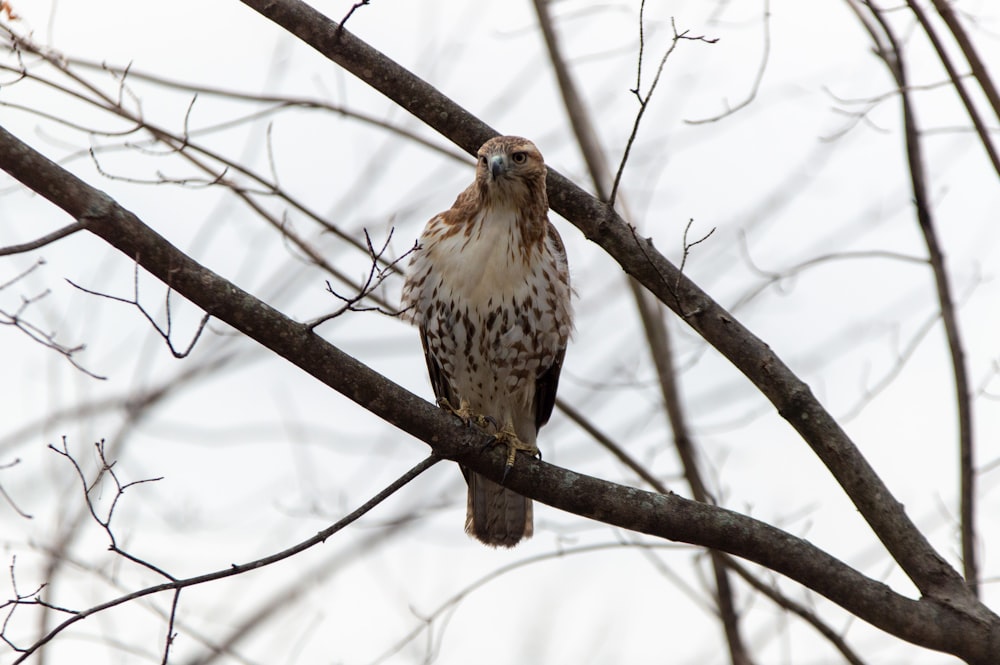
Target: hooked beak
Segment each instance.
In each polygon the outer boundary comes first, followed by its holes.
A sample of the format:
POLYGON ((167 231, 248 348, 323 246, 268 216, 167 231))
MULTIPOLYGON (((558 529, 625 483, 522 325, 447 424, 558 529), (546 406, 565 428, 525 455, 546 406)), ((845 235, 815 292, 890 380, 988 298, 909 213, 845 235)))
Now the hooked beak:
POLYGON ((489 167, 494 180, 507 170, 507 163, 504 155, 495 155, 489 158, 489 167))

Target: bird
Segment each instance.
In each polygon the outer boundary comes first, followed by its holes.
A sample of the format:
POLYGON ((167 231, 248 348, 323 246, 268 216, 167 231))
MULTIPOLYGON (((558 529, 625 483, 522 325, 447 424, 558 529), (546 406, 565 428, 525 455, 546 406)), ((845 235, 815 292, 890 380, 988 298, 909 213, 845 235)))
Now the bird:
MULTIPOLYGON (((545 161, 535 144, 520 136, 498 136, 487 141, 478 149, 475 180, 458 195, 451 208, 433 217, 426 225, 411 256, 401 298, 402 317, 418 327, 430 381, 438 404, 470 425, 475 424, 493 435, 495 443, 508 448, 504 478, 514 465, 518 452, 540 457, 536 442, 538 430, 548 421, 553 410, 559 378, 573 326, 570 277, 564 243, 548 217, 545 161)), ((532 500, 462 466, 468 488, 465 532, 489 546, 510 548, 533 533, 532 500)))

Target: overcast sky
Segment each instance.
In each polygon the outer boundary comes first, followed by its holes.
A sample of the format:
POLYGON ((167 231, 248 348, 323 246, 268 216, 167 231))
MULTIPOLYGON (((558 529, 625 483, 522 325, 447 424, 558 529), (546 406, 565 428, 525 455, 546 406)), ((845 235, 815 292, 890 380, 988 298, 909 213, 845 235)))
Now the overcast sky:
MULTIPOLYGON (((622 195, 635 223, 671 260, 680 261, 685 226, 693 239, 713 233, 688 256, 684 271, 779 353, 830 409, 939 551, 958 567, 956 427, 949 362, 928 265, 911 203, 898 107, 892 81, 846 3, 772 2, 766 31, 762 3, 648 3, 641 88, 647 89, 675 26, 718 42, 682 40, 670 56, 624 172, 622 195), (704 122, 745 101, 748 106, 715 122, 704 122)), ((94 378, 9 326, 0 327, 0 366, 7 377, 0 402, 0 466, 0 485, 33 520, 0 503, 0 539, 24 589, 39 585, 47 547, 84 505, 68 462, 46 448, 63 440, 93 470, 92 442, 105 438, 124 479, 164 478, 126 492, 114 520, 130 550, 177 576, 194 575, 269 554, 302 540, 354 508, 426 455, 426 448, 215 321, 186 358, 178 361, 135 307, 78 291, 72 284, 130 299, 134 264, 95 238, 78 234, 36 252, 0 259, 0 286, 44 259, 28 276, 0 289, 0 310, 10 312, 35 295, 23 316, 65 345, 86 344, 74 357, 94 378), (223 368, 193 378, 135 422, 101 403, 158 387, 230 354, 223 368)), ((199 634, 217 640, 264 604, 277 613, 236 649, 249 663, 411 663, 433 651, 439 663, 725 663, 727 658, 705 589, 706 561, 699 550, 652 541, 538 505, 535 538, 510 552, 484 549, 464 535, 465 485, 452 463, 435 466, 343 535, 273 568, 183 592, 176 663, 204 651, 199 634), (506 566, 517 566, 476 589, 385 661, 376 660, 466 587, 506 566), (621 547, 633 541, 656 544, 657 550, 621 547)), ((369 258, 311 221, 310 211, 360 241, 365 230, 395 258, 411 247, 424 223, 472 180, 472 162, 445 140, 239 2, 21 1, 15 30, 68 57, 213 89, 318 100, 413 133, 440 150, 330 110, 285 108, 163 86, 76 63, 70 68, 155 126, 183 135, 281 186, 288 199, 258 194, 265 187, 230 168, 225 175, 251 188, 256 203, 355 279, 364 275, 369 258)), ((184 251, 293 318, 306 321, 337 308, 323 272, 226 188, 205 185, 206 175, 126 122, 47 85, 0 75, 0 124, 116 199, 184 251)), ((808 447, 736 370, 669 314, 685 404, 712 490, 723 504, 798 534, 903 593, 915 593, 808 447)), ((927 46, 916 36, 906 43, 922 128, 934 210, 957 301, 975 402, 984 598, 996 608, 998 483, 1000 454, 999 343, 1000 187, 953 94, 927 46)), ((529 3, 375 2, 354 13, 348 28, 500 131, 532 138, 551 166, 591 191, 529 3)), ((686 497, 636 313, 619 267, 566 221, 553 216, 568 247, 578 314, 559 395, 686 497)), ((571 2, 553 6, 566 54, 611 163, 617 167, 636 112, 637 4, 571 2)), ((159 662, 167 596, 95 617, 56 640, 49 662, 159 662), (123 637, 139 651, 107 649, 100 642, 123 637)), ((417 333, 393 317, 367 312, 346 314, 318 329, 328 340, 414 392, 431 399, 417 333)), ((159 579, 108 553, 103 530, 85 519, 54 592, 62 605, 85 607, 159 579)), ((809 629, 740 587, 747 639, 765 663, 837 663, 834 651, 809 629)), ((547 461, 618 482, 639 482, 558 411, 538 439, 547 461)), ((785 580, 784 591, 815 606, 871 662, 952 663, 957 661, 891 639, 785 580)), ((70 222, 62 212, 8 180, 0 181, 0 247, 29 240, 70 222)), ((1000 62, 1000 17, 991 3, 962 3, 979 20, 974 35, 986 63, 1000 62)), ((202 313, 175 295, 171 298, 171 337, 184 348, 202 313)), ((138 297, 164 326, 164 287, 139 271, 138 297)), ((73 82, 25 55, 32 72, 71 87, 73 82)), ((352 2, 313 3, 338 19, 352 2)), ((380 293, 395 303, 402 281, 394 277, 380 293)))

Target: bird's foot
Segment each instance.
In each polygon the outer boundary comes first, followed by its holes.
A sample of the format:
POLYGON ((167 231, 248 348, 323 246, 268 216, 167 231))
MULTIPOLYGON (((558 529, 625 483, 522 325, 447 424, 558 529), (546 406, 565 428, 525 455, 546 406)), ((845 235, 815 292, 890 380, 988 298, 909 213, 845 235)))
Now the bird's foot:
POLYGON ((437 400, 439 406, 457 417, 468 427, 474 424, 482 429, 486 429, 487 425, 492 425, 495 430, 497 426, 496 421, 491 417, 473 413, 469 403, 463 399, 457 408, 452 405, 447 398, 442 397, 437 400))
POLYGON ((505 481, 507 476, 514 464, 516 457, 518 451, 524 452, 533 457, 540 459, 541 455, 540 450, 533 444, 526 443, 520 439, 510 424, 507 424, 504 428, 499 430, 494 436, 493 441, 488 445, 502 445, 506 446, 508 453, 503 475, 501 480, 501 484, 505 481))

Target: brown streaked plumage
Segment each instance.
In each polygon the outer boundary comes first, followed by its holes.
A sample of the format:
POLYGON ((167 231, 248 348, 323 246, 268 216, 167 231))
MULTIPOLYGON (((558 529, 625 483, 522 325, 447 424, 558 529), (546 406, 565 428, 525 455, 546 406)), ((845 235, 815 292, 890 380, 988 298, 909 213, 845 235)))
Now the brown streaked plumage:
MULTIPOLYGON (((479 150, 475 181, 459 195, 451 208, 431 219, 422 233, 402 293, 403 315, 419 327, 430 379, 438 402, 464 419, 488 427, 509 450, 508 466, 512 465, 518 449, 537 455, 536 434, 552 413, 559 376, 571 328, 569 275, 563 243, 548 219, 544 160, 533 143, 520 137, 504 136, 488 140, 479 150)), ((462 467, 468 486, 466 531, 488 545, 509 547, 532 535, 532 501, 462 467)))

